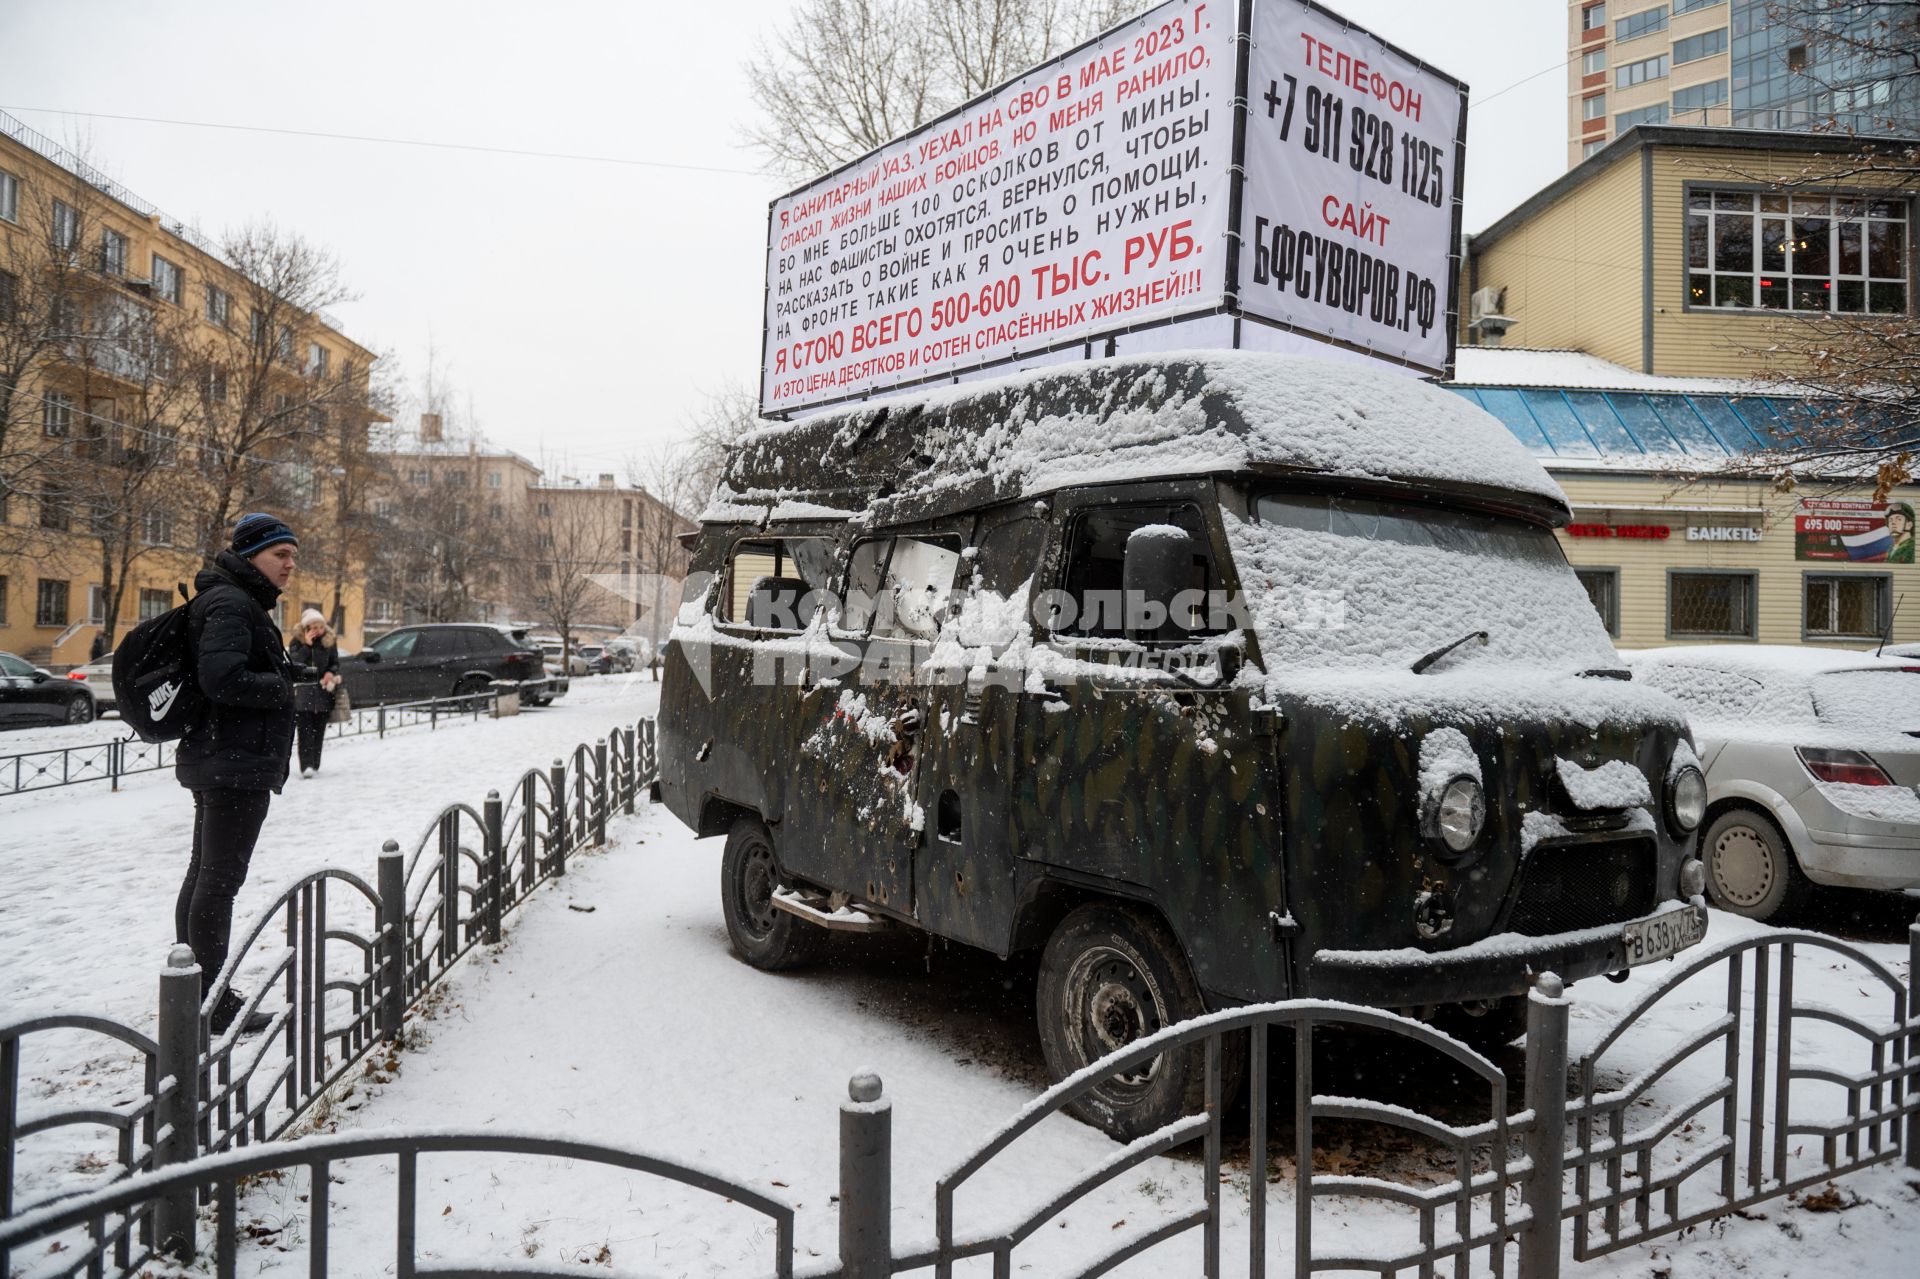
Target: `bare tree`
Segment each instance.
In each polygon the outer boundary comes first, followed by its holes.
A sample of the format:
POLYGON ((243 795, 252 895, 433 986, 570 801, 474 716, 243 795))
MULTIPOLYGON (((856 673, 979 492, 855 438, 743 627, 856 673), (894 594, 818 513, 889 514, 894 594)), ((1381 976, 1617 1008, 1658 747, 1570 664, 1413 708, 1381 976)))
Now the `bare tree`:
POLYGON ((634 550, 638 577, 635 619, 626 634, 646 642, 648 666, 658 680, 660 656, 679 604, 679 586, 686 574, 690 553, 681 538, 698 527, 692 518, 712 493, 713 481, 709 473, 710 462, 699 443, 665 447, 628 462, 628 484, 647 493, 634 550))
POLYGON ((528 604, 540 621, 557 631, 567 652, 571 652, 573 628, 598 611, 607 578, 620 570, 618 527, 587 489, 576 492, 560 486, 540 486, 529 492, 530 510, 516 530, 516 568, 520 579, 517 597, 528 604))
POLYGON ((778 170, 796 180, 833 169, 934 118, 1144 7, 1140 0, 1089 0, 1081 5, 1054 0, 801 0, 788 23, 768 42, 762 42, 747 65, 752 92, 762 118, 747 134, 778 170))

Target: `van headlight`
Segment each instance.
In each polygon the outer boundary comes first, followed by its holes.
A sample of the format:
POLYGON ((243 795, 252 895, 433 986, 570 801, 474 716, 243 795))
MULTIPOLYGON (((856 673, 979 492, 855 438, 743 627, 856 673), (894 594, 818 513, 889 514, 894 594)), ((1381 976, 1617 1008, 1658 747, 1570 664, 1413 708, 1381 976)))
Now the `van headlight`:
POLYGON ((1671 773, 1667 783, 1665 799, 1666 813, 1670 827, 1677 833, 1684 835, 1696 829, 1703 819, 1707 805, 1707 785, 1701 771, 1690 763, 1671 773))
POLYGON ((1470 776, 1461 775, 1450 780, 1441 792, 1432 817, 1432 831, 1453 853, 1464 853, 1477 841, 1484 826, 1486 811, 1484 790, 1479 782, 1470 776))

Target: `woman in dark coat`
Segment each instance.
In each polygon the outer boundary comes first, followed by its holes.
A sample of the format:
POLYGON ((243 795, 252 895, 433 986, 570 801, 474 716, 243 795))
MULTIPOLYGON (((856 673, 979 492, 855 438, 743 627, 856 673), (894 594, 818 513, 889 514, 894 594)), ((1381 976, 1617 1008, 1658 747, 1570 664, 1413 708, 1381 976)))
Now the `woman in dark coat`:
POLYGON ((340 682, 337 644, 324 616, 315 609, 307 609, 300 618, 299 633, 287 649, 292 666, 310 668, 295 686, 295 709, 301 776, 308 779, 319 771, 326 728, 335 704, 336 690, 340 682))
MULTIPOLYGON (((227 959, 233 902, 242 884, 272 796, 285 784, 294 730, 292 674, 281 637, 270 611, 293 573, 298 543, 289 526, 271 515, 255 513, 240 518, 231 544, 197 575, 188 614, 197 685, 209 705, 180 742, 176 754, 176 779, 194 794, 195 820, 191 860, 176 905, 176 940, 190 944, 201 970, 203 989, 217 977, 227 959)), ((229 987, 210 1013, 213 1032, 223 1032, 242 1008, 244 998, 229 987)), ((256 1011, 247 1018, 244 1033, 265 1029, 270 1019, 256 1011)))

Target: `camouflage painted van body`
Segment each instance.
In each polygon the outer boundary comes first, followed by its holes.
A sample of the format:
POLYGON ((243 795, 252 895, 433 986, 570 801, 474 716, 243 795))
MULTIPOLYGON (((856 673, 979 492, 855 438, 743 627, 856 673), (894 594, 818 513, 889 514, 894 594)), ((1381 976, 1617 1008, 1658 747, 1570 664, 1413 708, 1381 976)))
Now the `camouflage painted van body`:
POLYGON ((734 453, 694 555, 696 589, 667 652, 659 726, 663 797, 673 813, 705 835, 751 813, 768 823, 784 877, 931 933, 1003 955, 1038 946, 1072 907, 1103 896, 1143 903, 1168 923, 1210 1005, 1308 995, 1403 1007, 1511 996, 1545 968, 1574 979, 1625 968, 1620 925, 1672 906, 1693 839, 1663 817, 1660 798, 1686 728, 1673 703, 1609 670, 1516 673, 1533 713, 1493 720, 1415 704, 1365 708, 1243 678, 1266 668, 1258 632, 1214 642, 1219 680, 1145 678, 1124 669, 1128 645, 1074 642, 1023 616, 992 657, 953 661, 954 644, 844 643, 821 618, 803 633, 774 634, 723 622, 731 549, 769 536, 831 539, 841 590, 852 547, 879 534, 948 538, 964 550, 948 628, 979 601, 1022 600, 1060 577, 1070 529, 1088 512, 1164 504, 1190 513, 1227 591, 1258 587, 1238 579, 1222 517, 1243 518, 1255 491, 1368 495, 1412 510, 1463 508, 1553 528, 1570 515, 1545 473, 1527 487, 1388 473, 1343 454, 1325 468, 1260 429, 1212 359, 1102 362, 921 400, 834 413, 750 436, 734 453), (1483 771, 1489 812, 1473 857, 1464 863, 1422 830, 1421 741, 1439 727, 1464 732, 1483 771), (1562 759, 1588 768, 1623 760, 1648 779, 1650 810, 1577 811, 1556 778, 1562 759), (1093 428, 1076 463, 1073 423, 1126 423, 1120 441, 1093 428), (883 667, 908 678, 862 678, 883 667))

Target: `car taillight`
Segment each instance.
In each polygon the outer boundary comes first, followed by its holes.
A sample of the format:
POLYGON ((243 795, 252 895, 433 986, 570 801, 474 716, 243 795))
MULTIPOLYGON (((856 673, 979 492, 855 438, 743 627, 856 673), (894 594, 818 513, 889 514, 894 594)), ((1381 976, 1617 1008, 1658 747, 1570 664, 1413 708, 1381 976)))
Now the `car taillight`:
POLYGON ((1849 750, 1801 747, 1796 752, 1807 770, 1817 779, 1825 782, 1875 786, 1893 785, 1892 779, 1865 753, 1849 750))
POLYGON ((81 669, 76 669, 68 672, 66 678, 70 680, 83 681, 86 679, 86 674, 81 669))

